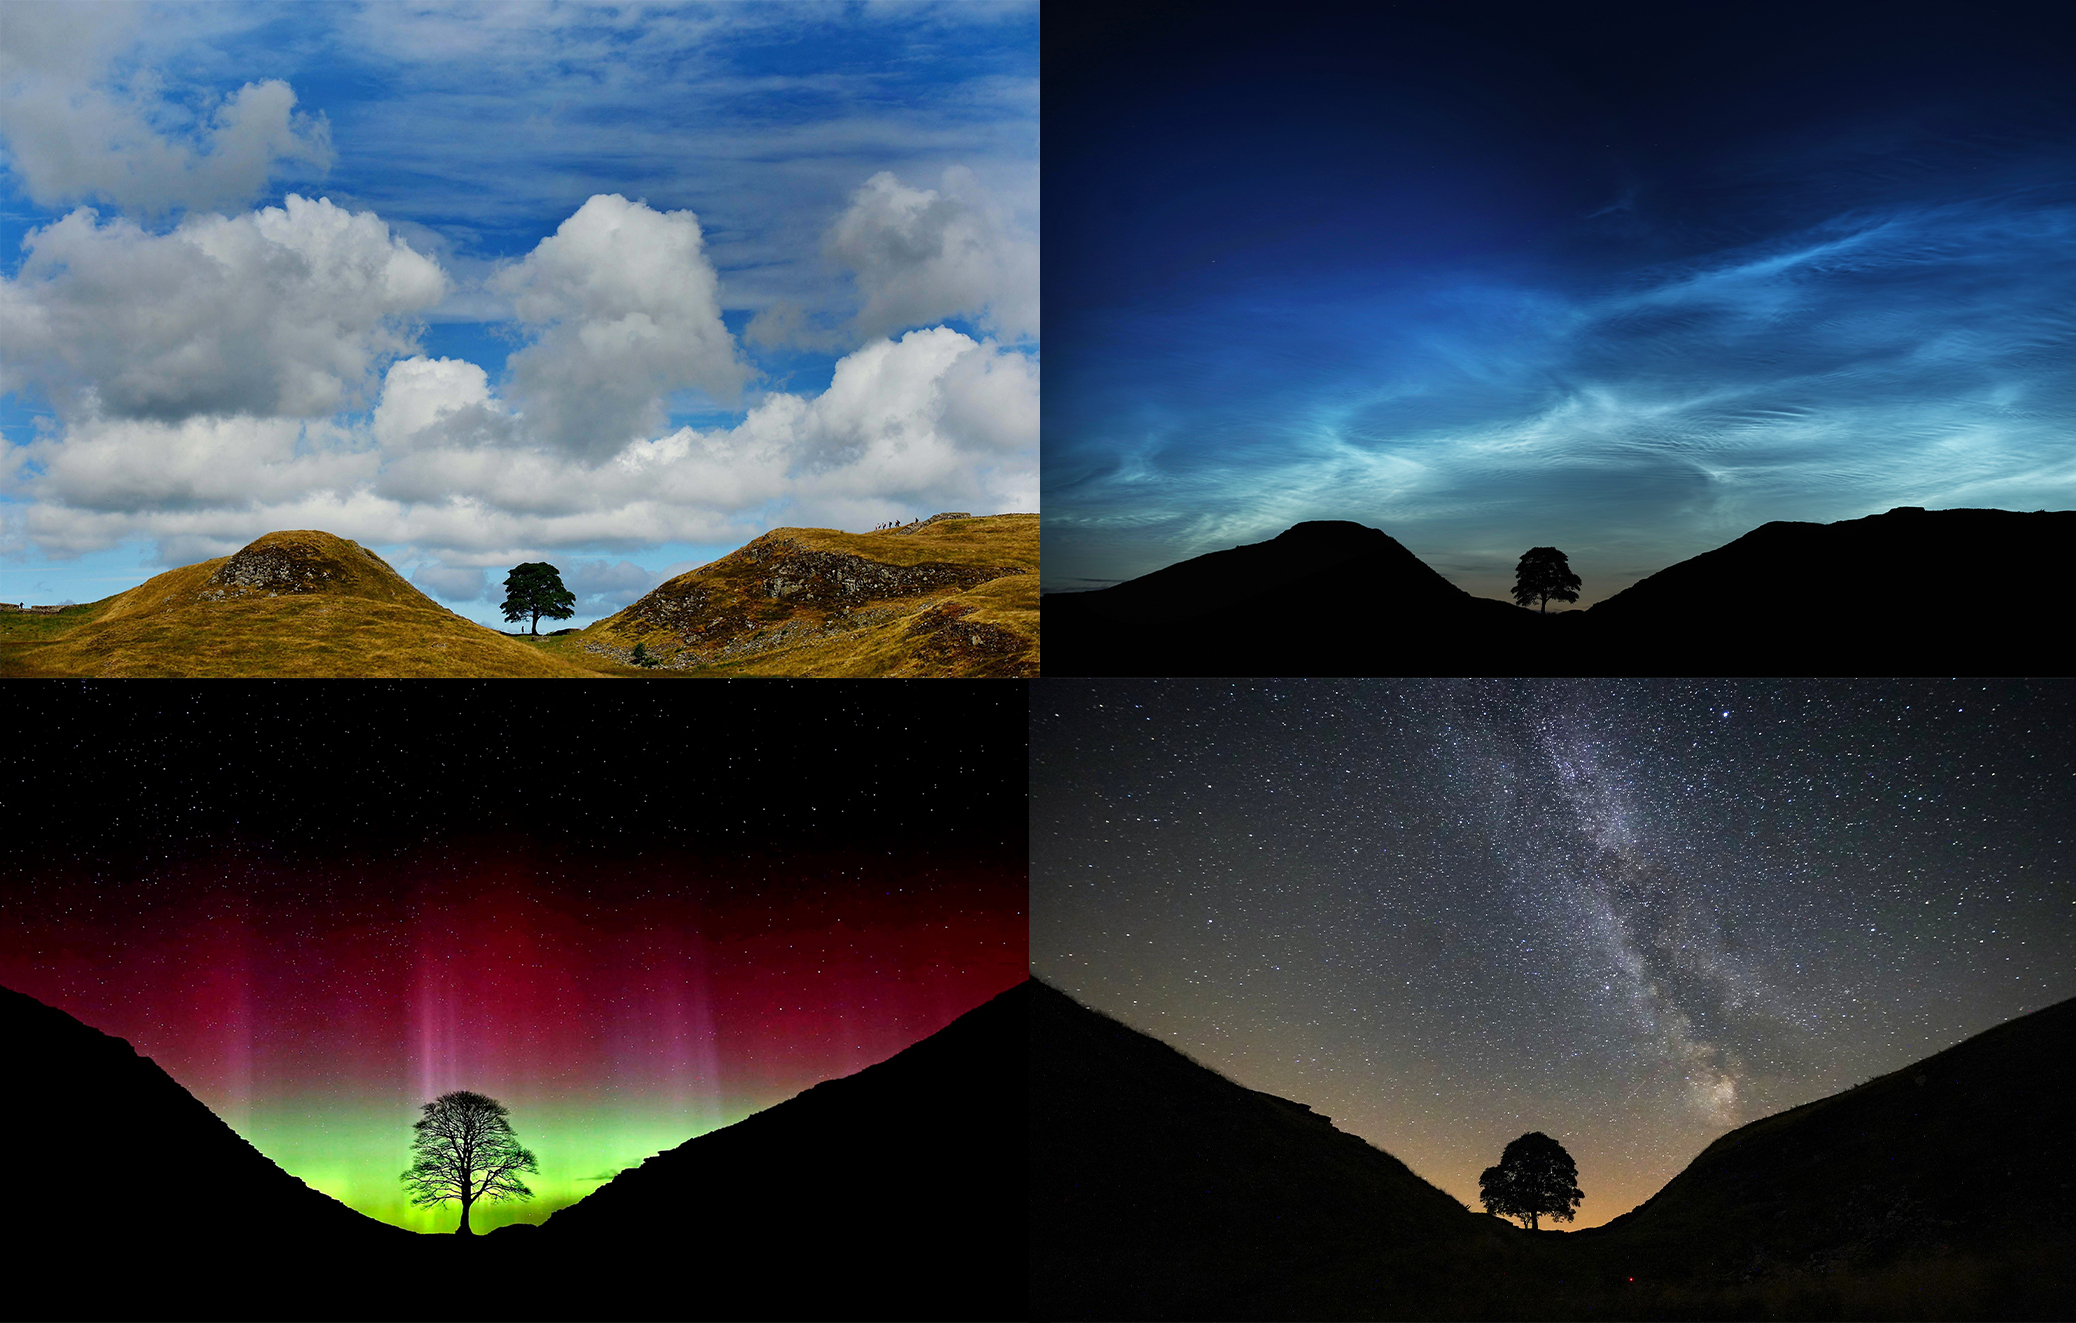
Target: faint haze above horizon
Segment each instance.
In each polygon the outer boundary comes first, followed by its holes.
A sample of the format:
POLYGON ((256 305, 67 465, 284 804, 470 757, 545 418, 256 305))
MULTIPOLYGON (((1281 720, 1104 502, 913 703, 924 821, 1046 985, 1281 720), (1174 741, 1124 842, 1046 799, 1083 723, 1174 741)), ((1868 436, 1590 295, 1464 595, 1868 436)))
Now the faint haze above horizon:
POLYGON ((1201 680, 1053 681, 1034 688, 1031 709, 1031 969, 1040 979, 1250 1087, 1305 1104, 1474 1208, 1480 1175, 1522 1133, 1546 1132, 1574 1157, 1585 1196, 1573 1229, 1601 1224, 1644 1201, 1729 1130, 1912 1064, 2005 1021, 2076 996, 2076 746, 2076 689, 2049 681, 1201 680))
POLYGON ((1257 7, 1054 4, 1046 15, 1047 306, 1055 352, 1044 404, 1045 586, 1054 591, 1104 586, 1323 518, 1378 527, 1468 592, 1505 600, 1522 551, 1555 545, 1583 580, 1579 607, 1776 519, 1832 523, 1901 507, 2076 509, 2076 255, 2076 24, 2049 9, 2008 3, 1791 6, 1736 5, 1295 6, 1266 21, 1257 7))

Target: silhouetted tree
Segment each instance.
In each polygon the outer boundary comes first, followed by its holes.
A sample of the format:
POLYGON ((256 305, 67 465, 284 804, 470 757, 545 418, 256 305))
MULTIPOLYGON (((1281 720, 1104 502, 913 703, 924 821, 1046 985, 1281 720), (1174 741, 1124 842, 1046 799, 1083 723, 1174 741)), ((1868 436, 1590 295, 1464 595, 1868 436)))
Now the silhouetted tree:
POLYGON ((507 595, 501 609, 506 620, 510 622, 531 616, 530 632, 537 637, 537 620, 544 615, 552 619, 567 619, 573 615, 574 595, 564 587, 555 566, 545 563, 524 563, 512 569, 504 585, 507 595))
POLYGON ((1569 570, 1567 558, 1560 550, 1550 547, 1536 547, 1524 553, 1517 566, 1517 579, 1512 593, 1518 604, 1524 607, 1532 600, 1539 602, 1539 610, 1546 611, 1546 602, 1552 598, 1567 602, 1576 602, 1581 580, 1569 570))
POLYGON ((424 1116, 414 1124, 414 1165, 401 1176, 415 1206, 431 1208, 450 1200, 459 1200, 463 1208, 456 1234, 473 1234, 469 1224, 470 1207, 479 1199, 531 1198, 532 1191, 518 1179, 517 1172, 537 1172, 535 1155, 520 1147, 506 1117, 508 1109, 489 1097, 468 1091, 454 1091, 423 1105, 424 1116))
POLYGON ((1548 1216, 1557 1221, 1570 1221, 1583 1194, 1576 1186, 1577 1172, 1572 1158, 1558 1142, 1539 1132, 1528 1133, 1507 1144, 1499 1165, 1486 1169, 1479 1178, 1481 1198, 1488 1212, 1522 1219, 1529 1230, 1537 1230, 1540 1216, 1548 1216))

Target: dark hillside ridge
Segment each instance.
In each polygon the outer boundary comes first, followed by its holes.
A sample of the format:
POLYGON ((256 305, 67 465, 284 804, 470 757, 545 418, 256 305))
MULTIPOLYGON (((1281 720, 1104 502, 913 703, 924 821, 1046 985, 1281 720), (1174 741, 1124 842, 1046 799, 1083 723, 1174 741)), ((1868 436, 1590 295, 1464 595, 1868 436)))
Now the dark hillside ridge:
POLYGON ((1046 672, 1057 675, 1244 675, 2067 674, 2051 580, 2063 549, 2076 544, 2076 512, 1904 509, 1832 524, 1774 522, 1650 576, 1588 609, 1549 615, 1461 592, 1383 533, 1351 524, 1300 524, 1275 540, 1202 556, 1097 592, 1047 595, 1042 603, 1052 634, 1046 672))
POLYGON ((1913 673, 2068 673, 2065 651, 2054 645, 2056 605, 2047 587, 2052 568, 2076 535, 2076 512, 2015 512, 1979 509, 1929 511, 1908 507, 1836 524, 1773 521, 1721 547, 1649 576, 1585 612, 1583 623, 1605 635, 1603 647, 1631 657, 1645 670, 1660 669, 1722 649, 1762 669, 1780 669, 1799 659, 1819 659, 1827 672, 1895 672, 1874 663, 1907 660, 1913 673))
POLYGON ((642 1264, 641 1273, 617 1272, 567 1305, 573 1316, 792 1318, 796 1319, 1025 1319, 1027 1022, 1033 984, 1010 989, 894 1057, 846 1077, 825 1082, 744 1120, 681 1144, 621 1174, 529 1233, 500 1232, 490 1240, 515 1244, 533 1261, 642 1264))
POLYGON ((1382 531, 1349 521, 1300 522, 1273 539, 1204 555, 1107 589, 1074 596, 1114 620, 1140 620, 1164 624, 1301 589, 1314 576, 1333 571, 1365 574, 1387 583, 1410 605, 1453 604, 1469 596, 1382 531))
MULTIPOLYGON (((131 1046, 21 994, 0 989, 0 1032, 15 1070, 4 1093, 27 1215, 8 1245, 7 1316, 73 1319, 1025 1319, 1027 988, 1019 985, 893 1057, 650 1159, 539 1225, 517 1224, 483 1236, 419 1235, 366 1218, 282 1171, 131 1046)), ((407 1159, 410 1114, 398 1116, 398 1170, 407 1159)))
POLYGON ((1467 1210, 1389 1156, 1297 1104, 1246 1088, 1044 985, 1034 987, 1031 1013, 1033 1317, 1064 1319, 1263 1319, 2076 1318, 2076 1130, 2066 1119, 2076 1080, 2076 999, 2018 1018, 1899 1071, 1725 1134, 1644 1205, 1602 1227, 1562 1234, 1532 1233, 1467 1210))
POLYGON ((2070 1099, 2076 1092, 2076 998, 2007 1022, 1923 1060, 1829 1097, 1753 1122, 1719 1138, 1663 1188, 1635 1210, 1576 1236, 1606 1240, 1652 1262, 1660 1273, 1720 1280, 1786 1270, 1836 1270, 1944 1253, 1988 1254, 2050 1234, 2066 1241, 2071 1268, 2076 1270, 2076 1232, 2070 1229, 2069 1210, 2076 1205, 2076 1126, 2070 1125, 2070 1099))
POLYGON ((1031 1274, 1034 1318, 1224 1318, 1252 1316, 1248 1301, 1314 1269, 1379 1246, 1410 1257, 1491 1237, 1491 1227, 1387 1153, 1338 1129, 1306 1106, 1238 1085, 1170 1047, 1035 981, 1031 986, 1031 1274))
POLYGON ((1472 673, 1496 656, 1518 657, 1533 641, 1535 622, 1513 604, 1471 597, 1382 531, 1344 520, 1298 523, 1275 539, 1194 558, 1104 590, 1044 596, 1041 609, 1049 632, 1047 675, 1347 675, 1412 673, 1472 673))
POLYGON ((0 1092, 0 1115, 15 1142, 9 1162, 21 1199, 19 1230, 9 1241, 8 1314, 21 1317, 142 1317, 309 1316, 334 1307, 349 1315, 369 1305, 332 1284, 321 1301, 308 1301, 309 1281, 289 1287, 282 1276, 321 1273, 313 1264, 335 1255, 359 1259, 399 1251, 416 1239, 411 1233, 366 1217, 282 1170, 132 1046, 19 992, 0 988, 0 1041, 7 1045, 10 1085, 0 1092))

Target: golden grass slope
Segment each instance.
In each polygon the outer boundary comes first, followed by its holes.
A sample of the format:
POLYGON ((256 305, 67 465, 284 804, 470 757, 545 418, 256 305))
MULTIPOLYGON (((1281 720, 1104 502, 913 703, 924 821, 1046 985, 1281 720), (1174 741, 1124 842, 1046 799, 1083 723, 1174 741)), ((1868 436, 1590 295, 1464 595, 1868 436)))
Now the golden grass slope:
POLYGON ((1035 513, 986 516, 943 514, 901 528, 854 534, 831 529, 779 528, 710 564, 676 577, 635 603, 574 636, 579 655, 624 662, 638 643, 670 669, 697 675, 889 677, 1027 677, 1039 674, 1039 518, 1035 513))
POLYGON ((0 673, 9 676, 239 678, 304 677, 593 677, 598 674, 454 614, 416 590, 376 554, 327 532, 300 530, 269 533, 234 554, 167 572, 114 597, 38 620, 14 616, 0 633, 0 673))

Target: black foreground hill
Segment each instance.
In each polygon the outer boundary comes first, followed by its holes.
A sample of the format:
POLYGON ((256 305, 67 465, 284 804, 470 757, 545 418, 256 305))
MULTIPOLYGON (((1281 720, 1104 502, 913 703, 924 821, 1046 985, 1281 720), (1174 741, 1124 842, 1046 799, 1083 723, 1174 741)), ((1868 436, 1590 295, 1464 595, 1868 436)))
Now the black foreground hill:
MULTIPOLYGON (((2076 998, 2005 1022, 1921 1061, 1826 1098, 1751 1123, 1719 1138, 1642 1206, 1577 1237, 1652 1266, 1652 1276, 1675 1284, 1720 1285, 1785 1275, 1821 1278, 1890 1272, 1946 1260, 1954 1277, 2032 1277, 2047 1304, 2058 1263, 2061 1317, 2076 1316, 2076 1128, 2069 1115, 2076 1089, 2076 998)), ((2003 1289, 2027 1291, 2020 1281, 2006 1281, 2003 1289)))
POLYGON ((2076 1000, 2017 1018, 1914 1065, 1727 1133, 1642 1206, 1603 1227, 1569 1234, 1533 1233, 1467 1210, 1388 1155, 1294 1103, 1241 1087, 1168 1047, 1041 984, 1032 997, 1032 1252, 1034 1317, 1063 1319, 2076 1318, 2076 1133, 2066 1115, 2076 1078, 2076 1000))
MULTIPOLYGON (((507 1226, 485 1236, 419 1235, 365 1217, 281 1170, 130 1045, 22 994, 0 988, 0 1035, 11 1067, 4 1106, 22 1215, 6 1245, 6 1317, 82 1319, 1026 1319, 1027 985, 1020 984, 897 1055, 654 1157, 539 1225, 507 1226)), ((405 1163, 409 1116, 399 1117, 398 1165, 405 1163)))
POLYGON ((507 1226, 487 1239, 535 1260, 627 1266, 588 1279, 566 1316, 828 1319, 1025 1319, 1026 1018, 1033 986, 1025 982, 880 1064, 821 1084, 731 1126, 700 1136, 628 1170, 533 1230, 507 1226))
POLYGON ((1547 615, 1464 593, 1381 531, 1342 521, 1299 524, 1273 540, 1199 557, 1094 593, 1047 594, 1041 603, 1050 636, 1046 672, 1053 675, 1229 675, 2066 674, 2051 592, 2066 547, 2076 544, 2076 511, 2023 512, 1905 509, 1829 524, 1777 521, 1639 581, 1588 609, 1547 615))
POLYGON ((1047 675, 1247 675, 1480 674, 1501 658, 1522 659, 1537 637, 1525 612, 1512 604, 1473 596, 1454 585, 1382 531, 1345 520, 1300 522, 1274 539, 1201 556, 1103 590, 1045 595, 1040 601, 1048 645, 1047 675))
POLYGON ((1446 1297, 1449 1285, 1433 1271, 1493 1247, 1504 1232, 1412 1173, 1403 1163, 1300 1104, 1243 1087, 1175 1050, 1034 980, 1031 987, 1031 1268, 1033 1317, 1043 1319, 1196 1319, 1292 1316, 1293 1286, 1364 1256, 1381 1255, 1379 1290, 1426 1301, 1446 1297))
POLYGON ((404 1254, 417 1236, 360 1214, 282 1170, 132 1046, 19 992, 0 987, 0 1041, 6 1048, 10 1080, 0 1092, 0 1115, 13 1142, 7 1162, 16 1193, 16 1232, 7 1239, 7 1315, 18 1317, 157 1318, 364 1316, 380 1302, 329 1270, 404 1254), (311 1278, 332 1278, 319 1296, 311 1293, 311 1278))

